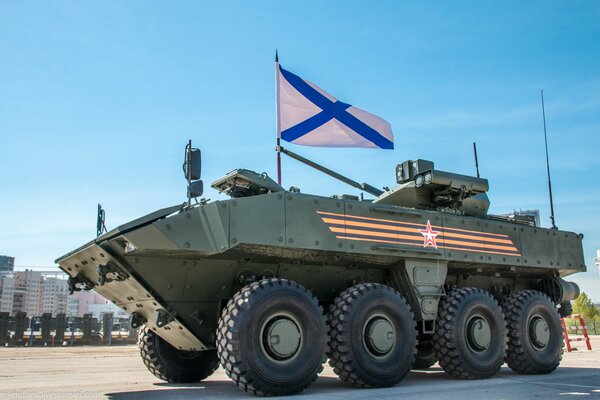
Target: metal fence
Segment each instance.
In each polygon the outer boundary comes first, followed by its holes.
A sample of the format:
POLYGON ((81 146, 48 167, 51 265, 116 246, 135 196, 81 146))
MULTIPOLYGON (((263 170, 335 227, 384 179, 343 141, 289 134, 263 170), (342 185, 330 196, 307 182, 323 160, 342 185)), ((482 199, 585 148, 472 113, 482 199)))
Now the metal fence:
POLYGON ((27 317, 26 313, 16 313, 13 317, 5 312, 0 312, 0 346, 63 346, 86 345, 109 345, 137 343, 137 330, 131 327, 129 319, 115 319, 112 313, 104 313, 101 319, 93 318, 91 314, 86 314, 82 317, 68 317, 64 314, 59 314, 54 317, 50 314, 45 314, 41 316, 27 317))
MULTIPOLYGON (((578 321, 568 318, 570 319, 565 319, 566 326, 569 327, 569 334, 578 335, 582 335, 583 333, 578 321)), ((587 331, 588 335, 600 335, 600 321, 584 321, 587 331)))
MULTIPOLYGON (((44 314, 38 317, 27 317, 26 313, 18 313, 12 316, 5 312, 0 312, 0 346, 63 346, 86 345, 107 345, 130 344, 136 343, 138 335, 137 329, 131 328, 130 318, 114 318, 112 313, 104 313, 101 319, 93 318, 91 314, 86 314, 82 317, 68 317, 64 314, 58 314, 55 318, 50 314, 44 314)), ((600 321, 586 321, 585 323, 589 335, 600 335, 600 321)), ((574 319, 567 319, 566 324, 569 328, 569 334, 582 335, 581 327, 574 319)))

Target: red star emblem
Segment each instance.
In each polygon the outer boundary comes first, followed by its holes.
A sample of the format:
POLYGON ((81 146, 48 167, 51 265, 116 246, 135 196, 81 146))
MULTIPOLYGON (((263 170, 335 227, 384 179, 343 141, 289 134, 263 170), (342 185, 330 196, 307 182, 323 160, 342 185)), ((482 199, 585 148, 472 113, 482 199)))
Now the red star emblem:
POLYGON ((426 247, 430 245, 435 248, 437 249, 438 247, 435 238, 441 233, 438 231, 434 231, 431 226, 430 222, 428 219, 426 229, 419 229, 419 231, 424 237, 424 242, 423 247, 426 247))

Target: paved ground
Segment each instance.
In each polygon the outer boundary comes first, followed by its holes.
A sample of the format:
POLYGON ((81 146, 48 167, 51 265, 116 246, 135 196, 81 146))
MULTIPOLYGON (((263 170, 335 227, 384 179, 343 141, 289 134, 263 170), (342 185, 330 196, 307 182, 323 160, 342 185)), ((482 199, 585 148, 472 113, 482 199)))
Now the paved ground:
MULTIPOLYGON (((0 399, 22 399, 51 398, 132 400, 161 399, 253 399, 230 382, 223 371, 219 370, 205 382, 193 385, 178 385, 161 383, 148 372, 142 363, 135 346, 118 347, 42 348, 0 348, 0 399)), ((583 351, 565 354, 560 369, 549 375, 527 376, 515 374, 505 366, 495 378, 481 381, 462 381, 449 378, 437 367, 424 371, 414 371, 400 384, 393 388, 362 390, 348 387, 336 378, 331 369, 327 367, 315 384, 296 398, 311 399, 381 399, 394 398, 427 400, 438 399, 521 399, 527 398, 562 399, 575 397, 600 398, 600 336, 592 341, 593 352, 583 351)))

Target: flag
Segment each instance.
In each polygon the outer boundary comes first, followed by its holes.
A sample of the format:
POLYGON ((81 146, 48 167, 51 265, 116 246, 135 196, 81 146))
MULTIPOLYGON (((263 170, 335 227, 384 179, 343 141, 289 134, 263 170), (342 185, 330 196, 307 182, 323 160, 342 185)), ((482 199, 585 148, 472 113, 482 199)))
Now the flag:
POLYGON ((338 100, 328 93, 311 83, 284 69, 276 61, 277 107, 277 129, 278 137, 285 141, 300 145, 320 147, 351 147, 393 149, 393 135, 390 124, 382 118, 338 100))

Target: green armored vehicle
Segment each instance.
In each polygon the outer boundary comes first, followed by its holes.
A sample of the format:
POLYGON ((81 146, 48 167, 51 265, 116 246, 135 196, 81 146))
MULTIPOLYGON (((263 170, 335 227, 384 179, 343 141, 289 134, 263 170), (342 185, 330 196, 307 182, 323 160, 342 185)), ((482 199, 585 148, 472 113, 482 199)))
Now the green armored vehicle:
POLYGON ((457 378, 478 379, 494 376, 505 361, 516 373, 531 374, 551 373, 560 364, 563 341, 559 313, 567 314, 580 289, 562 277, 585 270, 581 234, 539 227, 532 218, 488 215, 488 180, 439 171, 427 160, 407 161, 396 166, 396 187, 384 190, 336 176, 374 196, 370 200, 348 195, 328 197, 300 193, 295 187, 287 191, 268 176, 243 169, 234 170, 212 184, 215 189, 230 196, 229 200, 191 202, 202 193, 199 150, 186 147, 185 171, 188 182, 188 202, 157 211, 116 228, 56 260, 69 277, 71 290, 93 289, 132 315, 132 325, 141 327, 139 345, 144 363, 155 376, 169 382, 198 382, 210 376, 220 364, 240 389, 259 395, 286 395, 300 392, 314 382, 327 359, 342 381, 357 387, 383 387, 399 383, 412 368, 428 368, 437 361, 447 374, 457 378))

